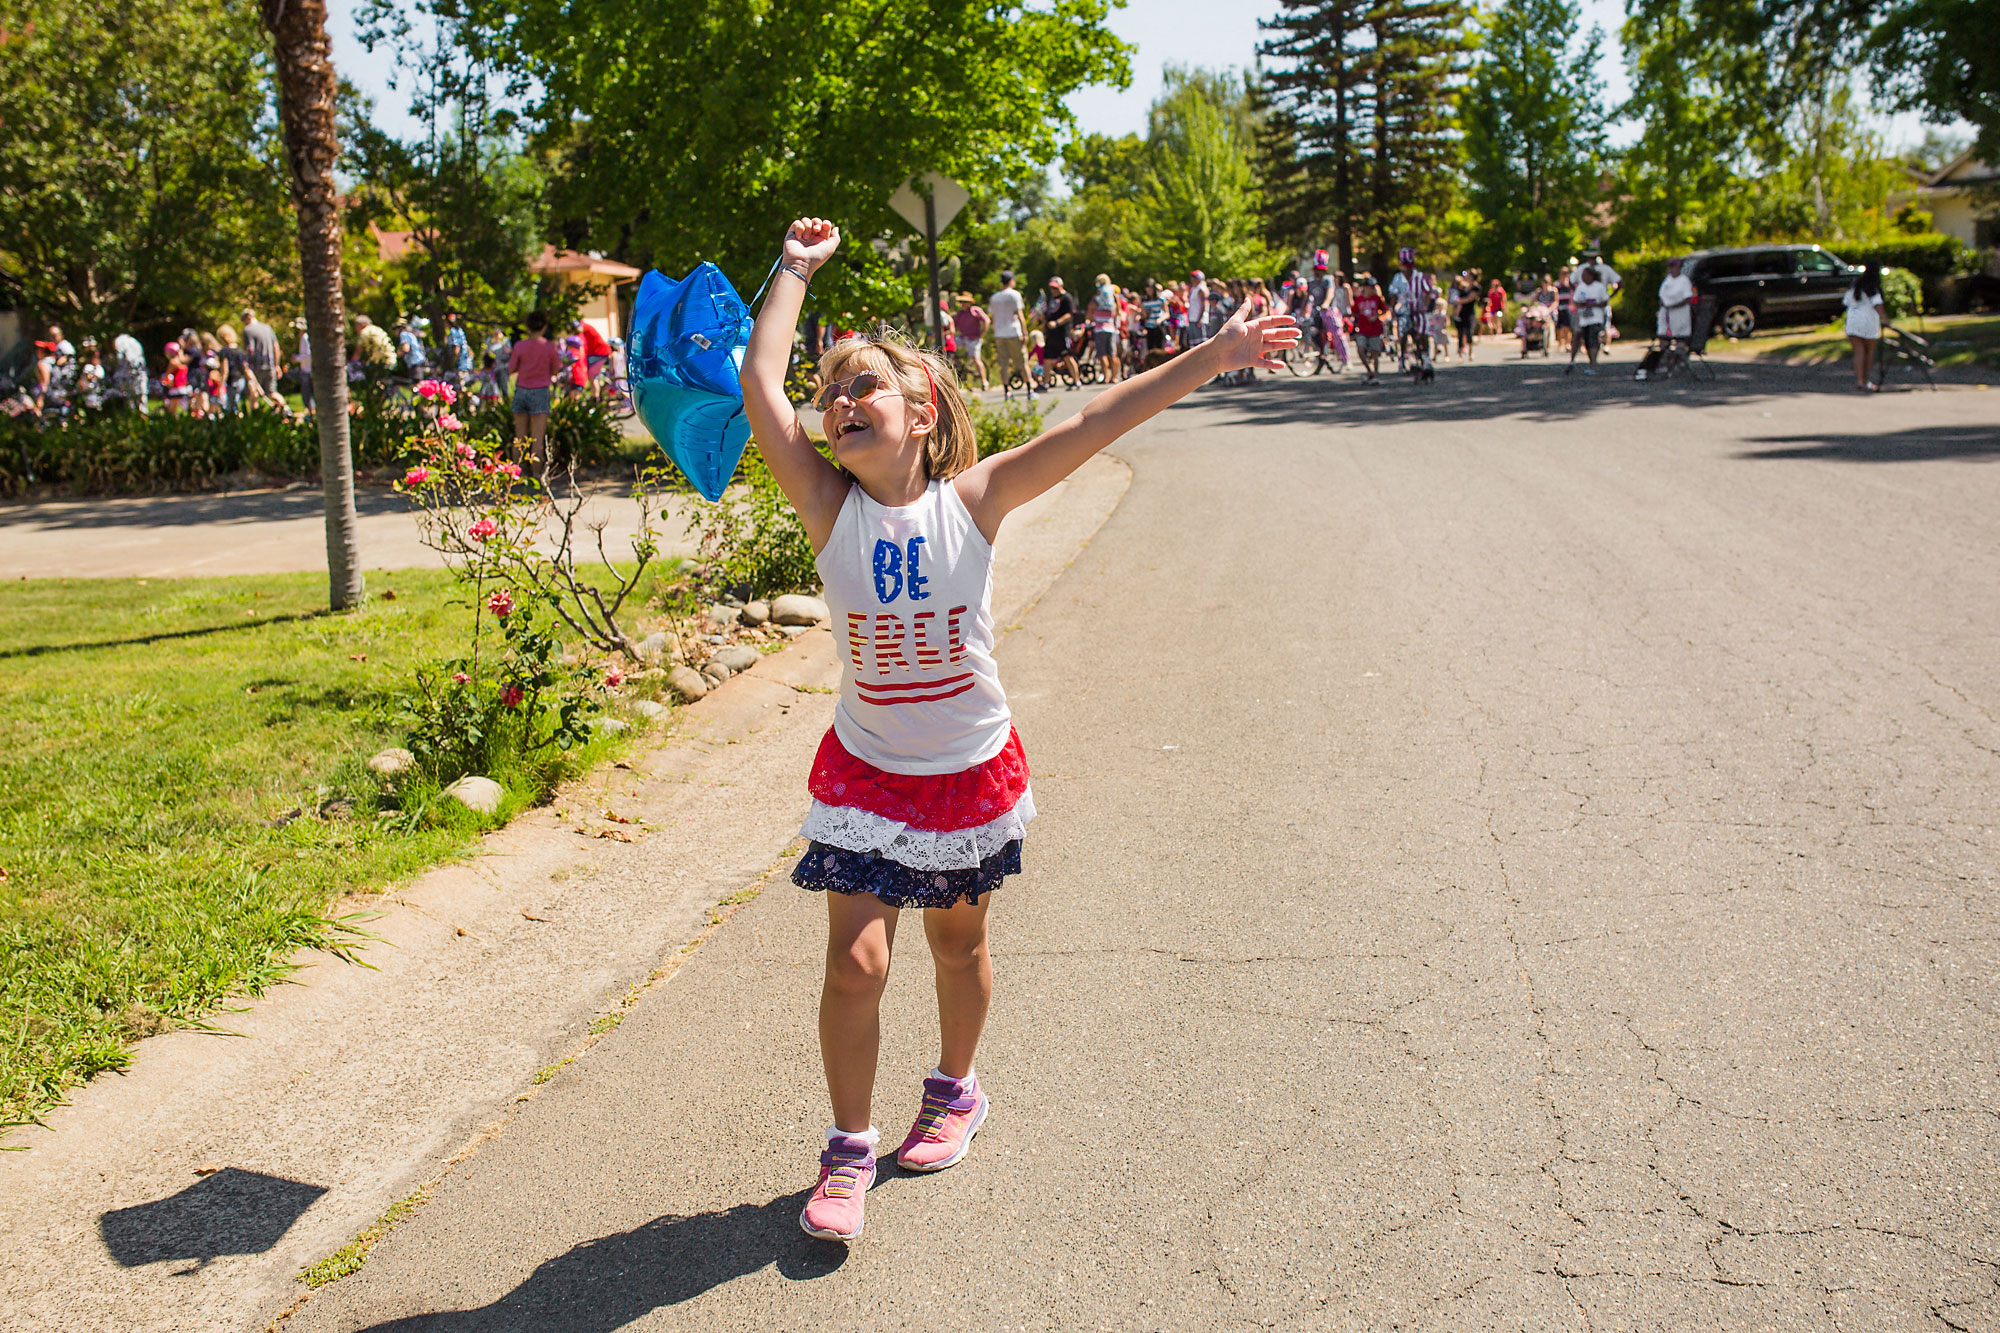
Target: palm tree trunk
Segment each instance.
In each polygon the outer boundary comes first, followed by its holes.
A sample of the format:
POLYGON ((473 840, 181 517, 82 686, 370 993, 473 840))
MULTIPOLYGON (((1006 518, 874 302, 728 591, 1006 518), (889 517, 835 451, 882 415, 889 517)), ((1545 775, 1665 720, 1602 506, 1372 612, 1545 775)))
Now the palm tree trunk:
POLYGON ((305 310, 312 351, 316 421, 321 449, 330 604, 335 611, 357 608, 363 597, 349 424, 341 267, 342 229, 333 173, 339 150, 336 134, 337 77, 332 63, 324 0, 262 0, 262 18, 273 39, 281 118, 291 193, 297 217, 299 252, 305 310))

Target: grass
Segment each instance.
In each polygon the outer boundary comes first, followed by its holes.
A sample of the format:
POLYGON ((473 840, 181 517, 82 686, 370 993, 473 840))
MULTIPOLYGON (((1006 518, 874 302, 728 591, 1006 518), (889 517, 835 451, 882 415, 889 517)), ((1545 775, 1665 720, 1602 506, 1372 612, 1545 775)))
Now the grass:
MULTIPOLYGON (((400 739, 396 699, 418 663, 462 652, 469 612, 444 571, 371 574, 367 606, 349 615, 326 614, 323 574, 180 580, 39 580, 0 584, 0 1011, 0 1126, 30 1120, 91 1074, 127 1065, 131 1040, 176 1026, 207 1025, 221 1001, 280 981, 299 946, 341 949, 358 941, 360 923, 329 919, 328 906, 350 890, 378 888, 463 853, 480 833, 538 799, 549 773, 492 772, 509 792, 496 817, 480 817, 418 782, 385 801, 364 760, 400 739)), ((566 772, 586 766, 617 742, 608 736, 567 757, 566 772)))
POLYGON ((309 1288, 315 1290, 360 1270, 364 1266, 375 1243, 427 1201, 434 1185, 425 1186, 391 1205, 384 1215, 340 1250, 305 1269, 299 1275, 299 1280, 309 1288))
MULTIPOLYGON (((1941 368, 2000 368, 2000 315, 1958 315, 1911 318, 1898 321, 1899 326, 1930 340, 1941 368)), ((1819 364, 1850 361, 1851 347, 1837 322, 1829 325, 1758 336, 1736 342, 1718 344, 1756 357, 1794 364, 1819 364)))

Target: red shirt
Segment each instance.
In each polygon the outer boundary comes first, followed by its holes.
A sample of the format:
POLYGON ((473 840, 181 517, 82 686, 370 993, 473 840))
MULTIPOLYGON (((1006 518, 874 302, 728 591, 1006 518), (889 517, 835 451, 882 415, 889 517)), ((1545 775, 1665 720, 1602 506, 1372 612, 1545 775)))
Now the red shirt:
POLYGON ((591 323, 585 322, 581 324, 581 332, 583 352, 586 357, 608 357, 611 352, 610 346, 601 333, 591 323))
POLYGON ((1382 316, 1387 308, 1385 299, 1375 292, 1365 291, 1355 294, 1352 299, 1351 310, 1357 334, 1367 337, 1381 337, 1383 332, 1382 316))
POLYGON ((554 377, 562 368, 563 363, 560 351, 544 337, 528 336, 514 344, 509 358, 508 371, 517 387, 530 389, 549 387, 554 377))

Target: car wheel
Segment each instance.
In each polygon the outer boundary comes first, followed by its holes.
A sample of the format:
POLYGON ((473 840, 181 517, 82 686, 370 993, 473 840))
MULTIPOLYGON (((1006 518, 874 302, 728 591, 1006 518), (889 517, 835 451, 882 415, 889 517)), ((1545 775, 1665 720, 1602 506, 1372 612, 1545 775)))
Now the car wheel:
POLYGON ((1721 318, 1721 324, 1724 334, 1731 338, 1747 338, 1755 331, 1757 323, 1757 313, 1754 307, 1746 303, 1737 303, 1726 307, 1721 318))

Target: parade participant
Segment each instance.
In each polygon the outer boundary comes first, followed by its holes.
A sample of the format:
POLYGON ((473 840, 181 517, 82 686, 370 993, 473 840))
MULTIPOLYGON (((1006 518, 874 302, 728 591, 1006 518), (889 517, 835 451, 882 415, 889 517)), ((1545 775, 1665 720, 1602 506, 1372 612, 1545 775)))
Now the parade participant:
POLYGON ((1595 375, 1604 326, 1608 320, 1609 292, 1605 284, 1599 280, 1598 269, 1587 264, 1580 273, 1581 280, 1572 292, 1575 326, 1566 373, 1573 369, 1578 349, 1586 351, 1589 357, 1585 375, 1595 375))
POLYGON ((112 394, 127 405, 133 407, 142 415, 147 414, 150 380, 146 372, 144 348, 130 332, 122 332, 113 339, 112 394))
POLYGON ((314 392, 312 350, 308 322, 304 316, 298 316, 292 321, 292 326, 299 336, 294 358, 294 366, 303 408, 308 414, 314 410, 314 392))
POLYGON ((1220 373, 1264 365, 1298 337, 1289 319, 1232 320, 1203 348, 1099 393, 1076 414, 1027 443, 979 460, 967 408, 945 362, 887 334, 841 340, 824 359, 825 386, 816 398, 834 460, 821 456, 788 402, 784 385, 795 329, 810 280, 841 243, 836 226, 808 217, 793 223, 743 362, 744 405, 755 439, 814 547, 841 654, 842 694, 812 770, 807 850, 792 875, 798 885, 826 892, 829 933, 819 1032, 833 1115, 801 1226, 814 1237, 851 1242, 863 1233, 865 1194, 878 1172, 872 1103, 879 1046, 879 1008, 900 910, 920 907, 936 966, 942 1049, 922 1088, 919 1112, 895 1156, 907 1171, 939 1171, 963 1160, 990 1107, 973 1062, 993 992, 987 937, 988 896, 1021 868, 1020 843, 1034 812, 1028 769, 993 660, 992 545, 1006 514, 1062 481, 1094 454, 1220 373))
POLYGON ((527 318, 528 336, 513 343, 507 370, 514 384, 511 407, 514 421, 514 439, 517 444, 527 443, 527 460, 541 468, 546 469, 544 443, 551 406, 551 386, 563 367, 562 352, 546 337, 547 317, 536 310, 527 318))
POLYGON ((989 297, 988 306, 996 352, 996 371, 1002 388, 1003 400, 1012 397, 1012 377, 1018 372, 1027 383, 1027 392, 1032 396, 1037 388, 1029 375, 1024 357, 1024 336, 1025 332, 1023 299, 1016 287, 1015 274, 1009 269, 1000 274, 1001 287, 989 297))
POLYGON ((1688 341, 1692 334, 1692 308, 1697 292, 1692 282, 1683 272, 1683 261, 1679 256, 1667 260, 1667 274, 1658 288, 1659 310, 1657 324, 1657 334, 1663 343, 1670 340, 1688 341))
POLYGON ((1048 278, 1046 293, 1035 310, 1042 322, 1045 335, 1044 370, 1050 369, 1050 363, 1063 369, 1073 384, 1080 378, 1072 347, 1077 308, 1075 299, 1065 291, 1063 279, 1059 275, 1048 278))
POLYGON ((1419 337, 1428 338, 1428 318, 1434 307, 1438 293, 1436 282, 1430 275, 1416 268, 1414 250, 1406 246, 1398 252, 1399 272, 1391 279, 1388 294, 1395 307, 1397 330, 1397 351, 1400 365, 1413 341, 1419 337))
POLYGON ((1879 264, 1870 260, 1842 297, 1845 310, 1844 331, 1851 344, 1857 389, 1866 392, 1875 391, 1872 375, 1877 348, 1885 323, 1879 264))
POLYGON ((968 364, 976 375, 979 389, 983 390, 989 387, 982 354, 985 335, 992 322, 986 310, 979 306, 972 292, 961 292, 958 298, 959 310, 953 315, 953 325, 957 338, 957 349, 961 364, 968 364))
POLYGON ((275 397, 277 378, 282 370, 282 358, 275 329, 260 319, 253 308, 246 306, 242 310, 242 347, 247 357, 249 374, 258 384, 261 397, 275 397))
POLYGON ((1363 273, 1360 279, 1360 287, 1352 297, 1352 313, 1358 354, 1365 372, 1364 384, 1379 384, 1378 374, 1379 360, 1384 348, 1384 318, 1389 308, 1373 273, 1363 273))

